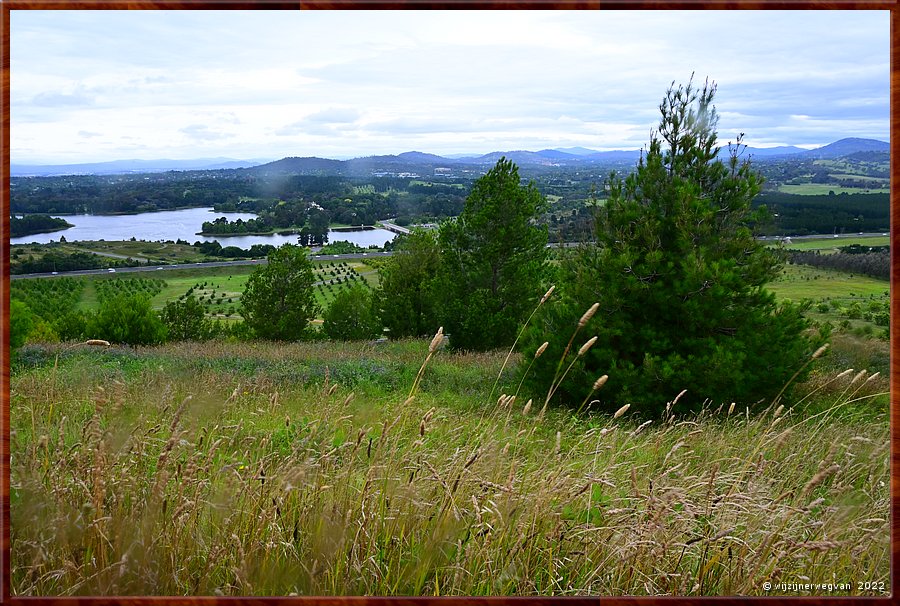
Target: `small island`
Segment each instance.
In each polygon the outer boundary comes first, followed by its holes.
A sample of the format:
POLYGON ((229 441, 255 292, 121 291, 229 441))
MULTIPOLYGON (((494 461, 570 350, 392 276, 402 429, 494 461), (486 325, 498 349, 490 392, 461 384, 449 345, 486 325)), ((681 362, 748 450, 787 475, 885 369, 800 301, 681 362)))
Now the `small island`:
POLYGON ((42 233, 48 233, 67 229, 75 226, 61 218, 57 218, 42 214, 28 214, 21 217, 10 216, 10 234, 12 238, 32 235, 42 233))
POLYGON ((299 243, 303 246, 321 246, 328 242, 329 214, 320 206, 314 203, 306 203, 300 200, 286 201, 272 201, 271 207, 258 210, 256 218, 246 220, 240 219, 231 222, 225 217, 220 217, 212 221, 203 222, 201 231, 197 235, 220 237, 258 235, 288 235, 297 234, 299 243))

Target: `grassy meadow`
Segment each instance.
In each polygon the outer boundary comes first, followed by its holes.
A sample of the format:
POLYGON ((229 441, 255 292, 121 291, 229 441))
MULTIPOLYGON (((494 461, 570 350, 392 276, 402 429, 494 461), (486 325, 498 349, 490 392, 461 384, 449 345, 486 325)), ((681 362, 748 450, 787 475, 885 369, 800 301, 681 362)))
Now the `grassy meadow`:
MULTIPOLYGON (((504 351, 481 354, 446 352, 436 340, 340 343, 205 342, 138 348, 67 343, 30 343, 18 351, 11 367, 11 588, 13 596, 98 595, 612 595, 885 596, 890 594, 890 437, 887 390, 888 342, 873 335, 872 319, 846 317, 846 309, 885 305, 888 282, 790 264, 771 287, 779 298, 812 299, 811 318, 836 324, 829 349, 814 365, 811 377, 777 401, 751 408, 712 401, 701 413, 686 411, 671 393, 666 417, 645 422, 640 404, 578 415, 518 391, 517 367, 528 362, 504 351), (849 584, 798 591, 780 584, 807 583, 849 584)), ((104 293, 141 288, 157 308, 193 289, 212 317, 228 318, 253 267, 163 270, 135 278, 110 277, 13 281, 12 289, 33 289, 34 304, 52 292, 58 305, 96 309, 104 293), (51 292, 22 283, 59 283, 51 292)), ((350 261, 316 263, 320 304, 354 281, 378 284, 375 267, 350 261)))
POLYGON ((715 404, 699 415, 682 413, 676 400, 665 420, 641 422, 638 403, 616 419, 609 411, 586 417, 512 398, 517 385, 503 352, 487 354, 430 353, 427 340, 382 344, 187 343, 139 349, 66 344, 25 346, 13 367, 11 398, 11 593, 18 596, 167 594, 172 595, 793 595, 790 591, 764 590, 764 583, 873 581, 875 590, 813 591, 820 595, 886 595, 890 590, 889 433, 885 378, 861 372, 818 371, 789 401, 753 410, 715 404))

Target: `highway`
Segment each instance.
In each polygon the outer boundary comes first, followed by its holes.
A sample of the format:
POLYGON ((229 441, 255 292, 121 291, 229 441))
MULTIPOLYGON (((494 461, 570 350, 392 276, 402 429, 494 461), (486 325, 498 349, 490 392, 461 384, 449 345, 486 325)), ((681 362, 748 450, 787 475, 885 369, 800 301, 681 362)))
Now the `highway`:
MULTIPOLYGON (((170 270, 185 269, 256 265, 267 264, 266 258, 256 260, 244 260, 175 264, 156 266, 152 265, 137 267, 131 267, 115 268, 114 272, 107 269, 87 270, 81 270, 53 273, 42 273, 11 275, 10 279, 47 278, 65 276, 80 276, 163 271, 170 270)), ((335 255, 327 255, 311 254, 310 259, 314 261, 339 261, 392 256, 392 252, 374 252, 370 252, 335 255)), ((795 236, 788 236, 793 241, 806 239, 851 238, 887 236, 885 232, 854 233, 830 235, 826 234, 795 236)), ((786 238, 778 236, 760 237, 759 240, 769 242, 779 241, 786 238)), ((548 247, 561 246, 558 244, 548 244, 548 247)), ((576 244, 569 243, 562 246, 576 246, 576 244)))

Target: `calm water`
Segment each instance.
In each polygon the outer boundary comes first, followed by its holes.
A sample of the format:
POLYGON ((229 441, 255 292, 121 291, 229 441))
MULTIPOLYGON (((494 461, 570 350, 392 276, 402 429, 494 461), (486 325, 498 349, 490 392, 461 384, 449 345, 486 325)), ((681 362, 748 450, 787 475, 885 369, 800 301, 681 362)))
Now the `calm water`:
MULTIPOLYGON (((51 233, 38 234, 11 239, 10 244, 45 243, 58 240, 64 235, 67 241, 128 240, 132 238, 149 241, 182 239, 190 243, 197 241, 219 241, 222 246, 235 246, 246 249, 255 244, 271 244, 276 246, 286 243, 297 243, 297 236, 259 236, 205 237, 196 235, 201 229, 202 223, 224 216, 231 221, 238 219, 249 220, 257 215, 249 213, 225 212, 215 212, 210 208, 187 209, 130 215, 66 215, 61 217, 75 226, 68 229, 51 233)), ((353 232, 329 231, 329 242, 346 241, 365 247, 372 245, 382 246, 394 237, 394 233, 381 229, 353 232)))

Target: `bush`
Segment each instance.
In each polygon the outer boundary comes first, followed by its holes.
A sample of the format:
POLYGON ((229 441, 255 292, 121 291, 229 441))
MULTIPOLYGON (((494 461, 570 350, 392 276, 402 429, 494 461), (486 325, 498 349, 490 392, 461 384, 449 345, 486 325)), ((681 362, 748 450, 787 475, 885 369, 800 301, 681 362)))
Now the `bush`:
POLYGON ((334 340, 356 340, 375 338, 381 333, 381 326, 377 319, 373 306, 372 298, 368 290, 359 286, 354 286, 339 292, 326 312, 322 329, 325 335, 334 340))
POLYGON ((21 347, 25 342, 34 325, 34 317, 29 308, 25 303, 17 300, 11 300, 10 305, 10 350, 13 351, 21 347))
POLYGON ((90 338, 107 340, 113 343, 120 343, 132 345, 147 345, 162 343, 166 337, 166 328, 151 306, 149 297, 142 294, 125 295, 121 294, 105 300, 96 315, 90 321, 88 331, 90 338))

